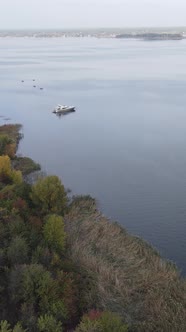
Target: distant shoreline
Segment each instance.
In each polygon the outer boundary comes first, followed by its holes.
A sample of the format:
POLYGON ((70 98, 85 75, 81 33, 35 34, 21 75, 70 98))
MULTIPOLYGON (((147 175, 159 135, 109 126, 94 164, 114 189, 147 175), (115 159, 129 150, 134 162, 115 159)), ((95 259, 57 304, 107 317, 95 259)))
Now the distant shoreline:
POLYGON ((30 38, 82 38, 86 37, 101 38, 129 39, 147 40, 181 40, 186 38, 186 28, 181 29, 175 28, 160 29, 156 28, 125 29, 121 29, 83 29, 79 30, 73 29, 65 30, 67 29, 61 30, 13 30, 0 30, 0 38, 6 38, 10 37, 19 38, 25 38, 23 37, 30 38))

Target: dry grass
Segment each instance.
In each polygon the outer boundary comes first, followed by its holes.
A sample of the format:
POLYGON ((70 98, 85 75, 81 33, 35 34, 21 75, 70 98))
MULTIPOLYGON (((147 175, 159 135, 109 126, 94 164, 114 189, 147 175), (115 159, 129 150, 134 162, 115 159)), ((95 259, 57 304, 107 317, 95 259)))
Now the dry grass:
POLYGON ((95 202, 90 197, 84 198, 77 198, 72 204, 71 208, 65 219, 68 236, 69 253, 74 262, 82 271, 86 271, 86 275, 91 279, 91 287, 86 289, 86 297, 87 305, 113 311, 118 313, 130 324, 135 325, 134 331, 155 332, 186 332, 186 282, 182 280, 173 264, 162 259, 154 249, 141 239, 131 236, 122 228, 118 224, 109 222, 97 209, 95 202))

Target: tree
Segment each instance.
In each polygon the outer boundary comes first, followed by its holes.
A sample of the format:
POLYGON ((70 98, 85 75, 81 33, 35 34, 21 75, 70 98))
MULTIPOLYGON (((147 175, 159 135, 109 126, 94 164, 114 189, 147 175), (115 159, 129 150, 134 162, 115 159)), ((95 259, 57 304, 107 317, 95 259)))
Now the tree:
POLYGON ((5 154, 9 156, 11 159, 15 158, 16 148, 16 143, 10 143, 9 145, 8 143, 5 149, 5 154))
POLYGON ((17 184, 21 184, 23 180, 22 179, 22 175, 21 171, 12 170, 11 174, 11 178, 12 182, 16 184, 17 186, 17 184))
POLYGON ((6 321, 1 321, 0 324, 0 332, 26 332, 26 330, 24 330, 19 322, 17 323, 13 329, 13 331, 10 327, 10 324, 6 321))
POLYGON ((51 215, 49 216, 48 216, 45 224, 43 228, 43 233, 46 244, 52 249, 60 253, 64 250, 66 234, 64 230, 64 224, 63 219, 61 216, 55 215, 51 215))
POLYGON ((0 156, 0 181, 4 182, 8 182, 12 183, 19 184, 22 182, 22 174, 20 171, 16 171, 11 169, 11 162, 9 156, 5 155, 6 156, 0 156))
POLYGON ((12 241, 7 251, 7 254, 10 261, 12 265, 28 263, 28 246, 25 240, 20 236, 16 236, 12 241))
POLYGON ((12 140, 10 139, 8 135, 1 134, 0 137, 0 155, 4 155, 8 154, 6 150, 7 150, 7 146, 11 144, 12 144, 12 140))
POLYGON ((94 332, 127 332, 128 330, 128 326, 122 322, 122 320, 118 315, 111 312, 105 312, 99 313, 99 314, 95 312, 93 315, 89 313, 89 314, 83 316, 81 322, 75 331, 78 332, 87 332, 85 331, 94 332))
POLYGON ((59 178, 56 176, 49 176, 38 180, 36 184, 33 185, 31 194, 31 198, 33 202, 38 209, 40 209, 43 214, 54 213, 62 213, 64 210, 66 206, 67 200, 65 189, 59 178))
POLYGON ((104 332, 111 332, 109 331, 116 332, 127 332, 128 330, 128 326, 122 322, 122 321, 121 317, 114 313, 110 312, 102 312, 104 313, 100 316, 99 321, 100 325, 102 329, 101 331, 104 332))
POLYGON ((26 332, 26 330, 24 330, 19 322, 15 325, 15 326, 13 330, 13 332, 26 332))
POLYGON ((7 156, 0 156, 0 181, 4 182, 5 181, 6 181, 11 178, 11 165, 10 158, 7 156))
POLYGON ((40 316, 38 320, 38 328, 40 332, 61 332, 63 331, 61 323, 56 320, 52 315, 43 315, 45 316, 40 316))
POLYGON ((0 332, 12 332, 12 328, 11 330, 10 325, 7 321, 1 321, 0 326, 0 332))
MULTIPOLYGON (((95 320, 89 320, 89 319, 84 317, 79 325, 76 329, 75 332, 102 332, 102 330, 100 326, 99 321, 95 320)), ((111 330, 109 331, 111 332, 111 330)))

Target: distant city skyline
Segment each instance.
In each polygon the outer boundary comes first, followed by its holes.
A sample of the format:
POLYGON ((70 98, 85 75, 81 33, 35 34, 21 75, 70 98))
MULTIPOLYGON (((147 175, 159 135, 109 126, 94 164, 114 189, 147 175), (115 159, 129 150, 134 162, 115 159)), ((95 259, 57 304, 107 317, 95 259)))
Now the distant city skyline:
POLYGON ((34 0, 30 1, 22 0, 0 0, 0 29, 46 29, 95 28, 109 28, 155 27, 172 27, 170 26, 180 27, 186 24, 185 18, 186 4, 186 0, 141 0, 34 0))

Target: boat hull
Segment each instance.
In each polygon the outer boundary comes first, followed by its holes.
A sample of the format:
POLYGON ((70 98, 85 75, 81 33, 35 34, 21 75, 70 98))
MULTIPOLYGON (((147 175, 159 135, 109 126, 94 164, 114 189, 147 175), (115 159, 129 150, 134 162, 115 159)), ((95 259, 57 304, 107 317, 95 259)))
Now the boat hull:
POLYGON ((71 112, 75 112, 75 107, 70 107, 66 109, 62 109, 60 110, 54 109, 53 113, 58 114, 66 114, 71 112))

